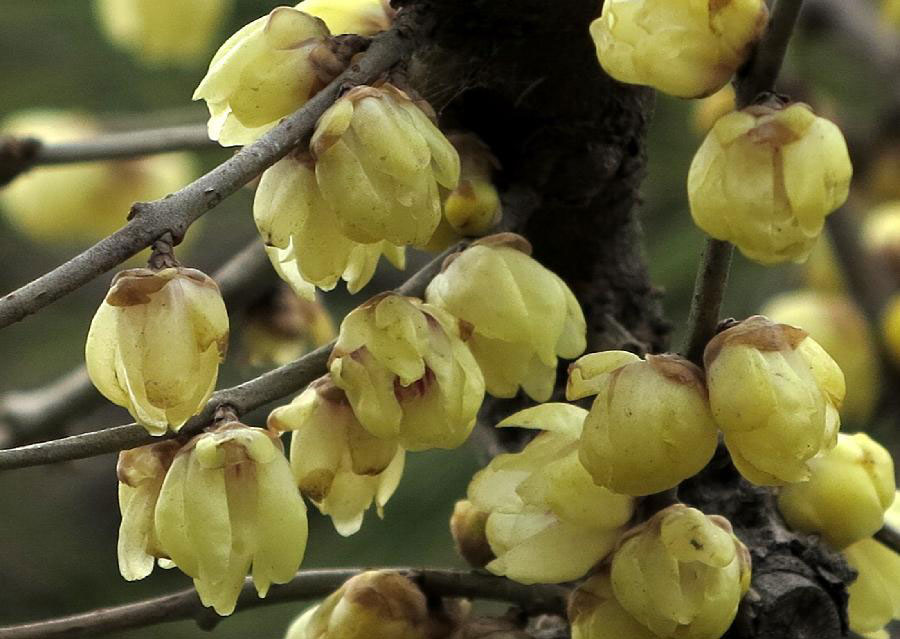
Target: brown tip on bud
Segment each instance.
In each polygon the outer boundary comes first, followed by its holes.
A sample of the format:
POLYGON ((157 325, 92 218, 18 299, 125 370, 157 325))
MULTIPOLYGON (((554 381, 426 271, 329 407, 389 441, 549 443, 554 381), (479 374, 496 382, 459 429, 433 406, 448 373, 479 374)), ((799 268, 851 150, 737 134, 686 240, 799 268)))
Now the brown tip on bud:
POLYGON ((420 588, 407 577, 390 571, 369 571, 353 577, 344 584, 344 598, 350 603, 367 608, 377 616, 390 620, 401 620, 413 626, 423 626, 428 619, 427 601, 420 588))
POLYGON ((328 496, 335 476, 333 471, 326 469, 318 469, 308 473, 298 480, 298 486, 302 494, 306 497, 315 502, 321 502, 328 496))
POLYGON ((509 232, 504 232, 481 238, 473 243, 472 246, 480 245, 494 247, 507 247, 517 250, 530 256, 532 253, 532 245, 527 239, 520 235, 509 232))
POLYGON ((489 513, 479 510, 468 500, 458 500, 455 505, 450 521, 451 532, 456 544, 457 552, 473 567, 482 568, 495 558, 486 536, 486 524, 489 513))
POLYGON ((757 315, 748 318, 732 327, 723 331, 712 338, 706 347, 704 354, 704 367, 708 369, 719 353, 726 346, 746 345, 764 352, 794 351, 809 334, 801 328, 785 324, 778 324, 761 315, 757 315))
POLYGON ((644 358, 651 367, 667 379, 675 383, 687 386, 692 386, 704 397, 708 396, 708 391, 705 382, 705 376, 702 369, 688 360, 677 354, 666 353, 658 355, 649 354, 644 358))
POLYGON ((171 465, 181 446, 179 442, 173 439, 119 452, 116 467, 116 473, 118 481, 129 486, 134 487, 147 480, 157 479, 161 481, 171 465))

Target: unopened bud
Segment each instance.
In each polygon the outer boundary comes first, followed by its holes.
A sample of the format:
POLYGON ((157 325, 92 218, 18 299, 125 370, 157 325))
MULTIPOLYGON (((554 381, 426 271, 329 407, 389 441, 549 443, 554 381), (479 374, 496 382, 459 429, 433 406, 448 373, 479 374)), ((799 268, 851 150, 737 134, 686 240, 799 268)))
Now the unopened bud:
POLYGON ((455 505, 450 521, 450 529, 456 545, 457 552, 473 567, 482 568, 495 558, 486 535, 486 525, 489 513, 478 509, 468 500, 458 500, 455 505))

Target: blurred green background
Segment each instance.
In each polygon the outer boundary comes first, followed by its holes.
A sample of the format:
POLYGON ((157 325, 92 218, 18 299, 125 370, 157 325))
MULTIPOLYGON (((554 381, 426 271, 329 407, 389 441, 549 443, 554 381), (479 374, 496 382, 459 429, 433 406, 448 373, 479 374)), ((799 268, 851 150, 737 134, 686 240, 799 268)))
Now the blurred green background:
MULTIPOLYGON (((0 625, 132 601, 189 586, 189 580, 177 571, 157 571, 143 582, 125 583, 118 574, 115 549, 118 523, 114 456, 5 473, 0 478, 0 625)), ((24 108, 47 107, 84 110, 122 128, 205 121, 206 107, 189 100, 206 67, 150 69, 106 41, 97 28, 89 0, 0 0, 0 77, 4 78, 0 119, 24 108)), ((370 511, 362 531, 347 540, 336 535, 329 521, 310 509, 311 531, 304 567, 386 565, 463 566, 454 554, 447 524, 454 500, 462 496, 477 463, 473 450, 465 447, 456 451, 410 455, 405 478, 380 522, 370 511)), ((679 343, 703 236, 689 221, 684 184, 691 157, 701 138, 691 126, 691 103, 660 97, 652 127, 642 215, 653 280, 666 290, 666 313, 675 324, 674 344, 679 343)), ((0 332, 0 392, 40 386, 82 362, 86 328, 109 283, 109 274, 33 316, 0 332)), ((864 129, 881 107, 879 85, 850 45, 813 35, 800 35, 788 59, 786 75, 805 78, 804 90, 829 105, 850 130, 864 129)), ((193 242, 181 261, 210 272, 255 236, 249 190, 230 197, 191 232, 193 242)), ((62 262, 83 247, 34 244, 0 219, 0 291, 9 291, 62 262)), ((741 317, 756 312, 770 295, 801 283, 797 267, 763 268, 737 256, 725 307, 726 315, 741 317)), ((289 621, 305 607, 301 604, 284 604, 238 614, 220 623, 216 637, 280 637, 289 621)), ((263 0, 238 0, 216 43, 275 5, 263 0)), ((111 407, 76 418, 70 430, 89 430, 131 421, 124 411, 111 407)), ((204 636, 191 621, 120 634, 128 638, 163 636, 174 638, 204 636)), ((220 388, 259 373, 244 363, 240 349, 234 348, 221 377, 220 388)), ((356 301, 403 278, 385 268, 356 301)), ((205 170, 228 157, 228 150, 211 150, 198 155, 205 170)), ((341 292, 327 298, 336 311, 353 303, 341 292)), ((257 424, 265 417, 261 412, 245 420, 257 424)), ((846 424, 847 431, 873 425, 846 424)))

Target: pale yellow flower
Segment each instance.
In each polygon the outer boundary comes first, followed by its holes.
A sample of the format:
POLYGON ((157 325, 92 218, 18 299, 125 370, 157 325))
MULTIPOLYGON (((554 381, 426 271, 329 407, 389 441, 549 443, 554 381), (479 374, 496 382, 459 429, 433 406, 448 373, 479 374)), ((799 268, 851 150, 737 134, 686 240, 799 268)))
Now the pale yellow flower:
POLYGON ((839 410, 845 394, 845 385, 842 371, 824 349, 801 329, 788 325, 774 323, 762 316, 754 316, 720 333, 708 343, 704 357, 712 416, 725 436, 725 443, 737 468, 745 478, 757 484, 778 485, 807 480, 810 474, 809 462, 815 455, 836 445, 840 422, 839 410))
POLYGON ((453 134, 449 138, 460 155, 460 178, 458 186, 448 193, 444 200, 444 216, 451 227, 462 236, 480 236, 488 232, 498 224, 502 215, 500 197, 491 177, 498 167, 498 163, 486 144, 473 134, 453 134))
POLYGON ((858 573, 856 580, 848 586, 849 600, 848 611, 850 628, 855 632, 867 636, 876 636, 889 637, 883 628, 894 619, 900 619, 900 555, 874 539, 868 538, 857 542, 844 550, 843 554, 849 563, 858 573))
POLYGON ((307 539, 306 508, 292 477, 290 467, 277 437, 265 430, 231 422, 195 437, 176 456, 166 476, 155 510, 156 536, 172 563, 192 578, 203 605, 212 607, 221 615, 231 615, 249 569, 259 596, 265 597, 271 584, 287 583, 293 577, 303 557, 307 539))
POLYGON ((468 343, 484 374, 487 391, 496 397, 513 397, 521 386, 536 402, 549 400, 556 379, 557 357, 572 359, 582 354, 586 345, 586 324, 580 305, 572 292, 563 280, 530 257, 530 246, 524 238, 510 234, 500 234, 485 238, 449 260, 440 274, 433 279, 426 291, 426 300, 472 325, 473 332, 468 343))
POLYGON ((572 639, 658 639, 658 635, 639 623, 633 616, 626 611, 615 597, 608 568, 582 582, 570 595, 567 612, 567 616, 570 623, 572 639))
POLYGON ((191 417, 202 409, 214 390, 220 362, 224 359, 228 337, 228 316, 218 287, 213 280, 198 270, 179 267, 155 271, 148 269, 130 269, 119 273, 92 321, 85 347, 87 371, 96 388, 110 401, 126 408, 151 434, 160 435, 170 429, 176 432, 191 417))
POLYGON ((782 109, 758 105, 725 115, 718 120, 695 155, 688 175, 688 192, 693 219, 699 227, 714 238, 732 242, 749 258, 766 265, 806 259, 822 231, 825 217, 843 204, 848 196, 852 170, 845 140, 837 126, 813 113, 807 105, 797 103, 782 109))
POLYGON ((395 441, 379 439, 369 434, 357 420, 345 395, 325 377, 312 384, 288 405, 277 408, 269 416, 268 427, 280 431, 292 431, 290 459, 293 473, 302 494, 313 501, 322 513, 330 516, 338 532, 346 537, 360 530, 365 512, 375 501, 378 516, 383 517, 383 508, 396 489, 403 474, 405 454, 395 441))
POLYGON ((390 5, 389 0, 303 0, 294 8, 323 20, 332 34, 355 34, 365 36, 371 36, 389 28, 396 12, 390 5))

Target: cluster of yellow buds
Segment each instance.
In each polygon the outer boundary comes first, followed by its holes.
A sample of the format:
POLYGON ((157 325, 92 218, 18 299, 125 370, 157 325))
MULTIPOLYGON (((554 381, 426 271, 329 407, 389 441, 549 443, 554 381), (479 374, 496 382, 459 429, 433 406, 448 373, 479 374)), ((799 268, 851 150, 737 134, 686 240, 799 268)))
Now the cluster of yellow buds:
POLYGON ((306 353, 329 342, 336 337, 336 328, 329 312, 318 300, 307 300, 296 295, 289 287, 282 285, 248 309, 243 334, 243 340, 249 364, 256 367, 285 365, 306 353))
POLYGON ((105 35, 115 44, 150 64, 191 64, 202 58, 208 51, 222 20, 229 12, 233 0, 192 0, 188 3, 181 0, 95 0, 94 8, 105 35))
POLYGON ((406 93, 389 84, 378 87, 366 86, 352 89, 336 101, 320 118, 311 141, 310 148, 314 157, 317 183, 325 200, 333 207, 342 233, 356 242, 371 243, 385 240, 394 244, 423 246, 429 241, 441 220, 441 202, 437 185, 451 190, 456 188, 460 177, 459 154, 422 108, 430 109, 427 104, 414 102, 406 93))
POLYGON ((521 386, 528 395, 537 401, 545 401, 550 398, 556 378, 557 357, 572 359, 582 354, 586 346, 586 326, 584 316, 577 300, 564 281, 530 257, 531 247, 524 238, 511 234, 497 234, 479 240, 466 250, 448 259, 441 273, 432 280, 426 291, 426 301, 443 309, 473 326, 468 343, 484 375, 487 391, 497 397, 513 397, 521 386))
POLYGON ((344 34, 355 34, 363 36, 371 36, 390 27, 396 12, 390 5, 389 0, 304 0, 294 7, 303 12, 323 20, 331 33, 335 35, 344 34))
POLYGON ((322 513, 330 516, 338 532, 345 536, 356 533, 361 527, 364 514, 374 500, 379 517, 383 516, 383 508, 398 486, 404 467, 405 453, 395 440, 379 439, 369 434, 358 421, 344 393, 326 377, 312 384, 288 405, 277 408, 269 416, 268 425, 273 431, 292 431, 290 458, 292 471, 302 494, 314 502, 322 513))
MULTIPOLYGON (((183 153, 172 153, 130 160, 116 160, 34 168, 0 190, 0 208, 7 219, 28 237, 39 242, 66 243, 85 243, 97 241, 123 226, 132 204, 137 201, 146 201, 162 197, 184 186, 194 177, 196 170, 191 155, 183 153)), ((71 142, 97 135, 100 126, 88 116, 60 111, 29 111, 13 115, 0 125, 1 133, 21 137, 35 137, 46 143, 71 142)))
POLYGON ((349 313, 342 323, 338 339, 329 361, 331 377, 336 385, 344 391, 361 426, 375 437, 395 441, 408 450, 457 447, 467 438, 475 424, 476 415, 484 396, 484 378, 465 341, 469 334, 469 327, 446 311, 417 299, 391 294, 382 294, 349 313))
POLYGON ((749 258, 767 265, 790 261, 805 261, 822 231, 825 217, 844 203, 848 195, 852 169, 845 141, 836 125, 816 115, 804 104, 796 103, 786 107, 779 105, 755 105, 719 118, 693 159, 688 178, 688 191, 692 216, 697 225, 715 239, 731 241, 749 258))
POLYGON ((405 265, 405 248, 382 241, 366 244, 349 239, 340 229, 334 208, 325 200, 317 184, 314 163, 309 155, 292 155, 281 160, 263 174, 254 198, 254 215, 258 229, 266 244, 266 251, 276 271, 300 295, 309 299, 314 297, 316 287, 327 291, 333 289, 340 278, 346 280, 349 293, 356 293, 370 281, 382 254, 397 267, 402 269, 405 265))
POLYGON ((586 414, 584 409, 563 403, 547 403, 517 413, 502 421, 498 427, 516 426, 542 430, 520 453, 499 455, 473 477, 468 490, 469 504, 457 508, 453 529, 459 547, 472 550, 468 558, 489 557, 484 545, 489 546, 493 558, 485 565, 489 571, 523 583, 555 583, 578 579, 610 553, 633 513, 633 497, 614 493, 596 484, 578 460, 578 442, 586 414))
POLYGON ((225 356, 229 330, 228 316, 218 287, 212 279, 198 270, 180 267, 169 267, 158 271, 147 268, 124 270, 115 277, 109 291, 94 317, 86 340, 85 355, 88 373, 96 388, 110 401, 126 408, 151 434, 160 435, 169 430, 177 431, 191 417, 201 410, 215 388, 219 365, 225 356))
POLYGON ((724 86, 747 58, 766 27, 769 12, 764 0, 619 0, 604 2, 601 16, 591 24, 590 32, 596 46, 598 58, 604 70, 615 79, 625 83, 647 85, 674 96, 692 98, 707 96, 724 86))
POLYGON ((268 15, 249 23, 229 38, 213 57, 208 71, 194 92, 193 99, 204 99, 211 114, 208 126, 210 138, 225 146, 249 144, 269 129, 279 120, 299 108, 323 86, 321 76, 328 71, 321 69, 312 52, 330 36, 329 32, 323 21, 291 7, 277 7, 268 15))
POLYGON ((702 371, 697 366, 675 355, 648 355, 644 359, 625 351, 607 351, 583 356, 570 367, 566 396, 570 401, 592 395, 597 396, 586 419, 580 445, 580 460, 597 484, 619 493, 637 496, 663 491, 698 473, 712 458, 717 444, 717 429, 711 415, 702 371))
POLYGON ((783 324, 777 324, 762 316, 754 316, 720 333, 709 342, 704 353, 707 386, 713 418, 722 431, 733 462, 744 477, 757 484, 778 485, 807 480, 810 474, 809 460, 836 444, 840 420, 839 411, 845 392, 844 376, 832 357, 802 329, 783 324))
POLYGON ((841 294, 822 292, 811 289, 802 289, 781 294, 770 300, 762 310, 762 314, 776 322, 802 327, 835 361, 843 373, 846 381, 846 395, 841 410, 841 416, 852 423, 863 424, 871 414, 878 397, 879 383, 878 357, 872 332, 863 314, 853 301, 841 294))
POLYGON ((293 577, 303 557, 307 535, 306 510, 277 437, 265 430, 230 421, 197 436, 182 447, 173 442, 165 442, 121 453, 118 466, 122 520, 119 542, 120 570, 126 579, 141 579, 152 571, 154 557, 165 567, 174 565, 193 578, 201 601, 223 615, 232 613, 250 567, 258 594, 263 598, 272 583, 285 583, 293 577))

